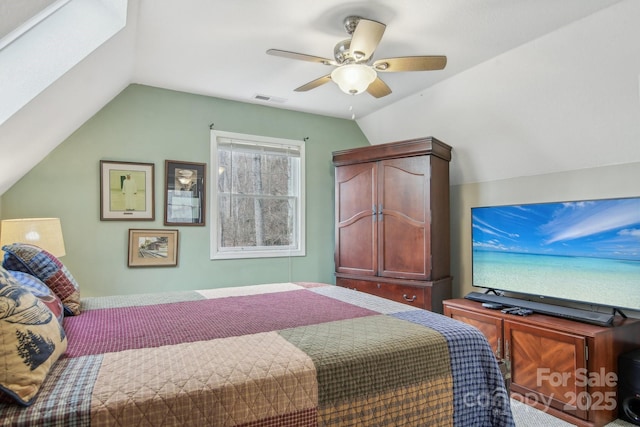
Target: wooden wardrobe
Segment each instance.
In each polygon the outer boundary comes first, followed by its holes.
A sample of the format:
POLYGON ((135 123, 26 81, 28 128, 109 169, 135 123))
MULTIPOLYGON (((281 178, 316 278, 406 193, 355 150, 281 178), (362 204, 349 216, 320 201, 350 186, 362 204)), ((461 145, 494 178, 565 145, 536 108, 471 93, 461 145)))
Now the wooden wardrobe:
POLYGON ((335 169, 335 252, 336 284, 430 310, 442 314, 442 301, 451 297, 450 249, 449 164, 451 157, 451 147, 435 138, 428 137, 333 152, 333 162, 335 169))

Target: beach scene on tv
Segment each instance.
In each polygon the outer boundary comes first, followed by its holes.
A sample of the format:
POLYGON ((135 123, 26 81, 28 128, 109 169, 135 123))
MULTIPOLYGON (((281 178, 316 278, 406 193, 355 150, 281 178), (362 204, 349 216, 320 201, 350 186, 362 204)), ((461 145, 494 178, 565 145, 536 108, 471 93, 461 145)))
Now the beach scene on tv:
POLYGON ((640 309, 640 198, 629 198, 484 207, 472 207, 472 247, 473 286, 584 302, 618 308, 640 309))

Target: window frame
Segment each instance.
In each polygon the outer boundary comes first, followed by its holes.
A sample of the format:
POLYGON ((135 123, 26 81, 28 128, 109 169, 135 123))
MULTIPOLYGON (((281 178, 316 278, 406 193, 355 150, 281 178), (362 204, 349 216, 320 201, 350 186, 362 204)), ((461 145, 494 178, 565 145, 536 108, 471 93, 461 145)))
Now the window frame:
POLYGON ((305 191, 305 143, 302 141, 214 130, 212 128, 210 144, 210 160, 211 164, 210 179, 210 209, 211 215, 210 222, 211 226, 210 233, 210 260, 226 259, 266 258, 300 256, 306 256, 305 191), (218 199, 219 195, 218 182, 219 171, 218 156, 218 147, 220 139, 225 140, 231 139, 254 144, 260 146, 297 147, 300 159, 298 171, 298 195, 294 198, 297 202, 295 219, 296 223, 294 227, 297 245, 293 248, 289 247, 276 249, 267 247, 238 247, 231 249, 227 248, 221 249, 219 221, 218 199))

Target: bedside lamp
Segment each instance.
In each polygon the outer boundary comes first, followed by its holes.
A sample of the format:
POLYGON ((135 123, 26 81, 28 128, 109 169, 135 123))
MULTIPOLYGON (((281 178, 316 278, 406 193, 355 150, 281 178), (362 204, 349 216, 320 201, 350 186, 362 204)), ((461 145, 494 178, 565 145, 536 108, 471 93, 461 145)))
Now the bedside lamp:
POLYGON ((59 218, 27 218, 25 219, 14 219, 2 220, 0 224, 0 249, 5 245, 15 243, 23 243, 35 245, 47 251, 58 258, 66 255, 60 220, 59 218))

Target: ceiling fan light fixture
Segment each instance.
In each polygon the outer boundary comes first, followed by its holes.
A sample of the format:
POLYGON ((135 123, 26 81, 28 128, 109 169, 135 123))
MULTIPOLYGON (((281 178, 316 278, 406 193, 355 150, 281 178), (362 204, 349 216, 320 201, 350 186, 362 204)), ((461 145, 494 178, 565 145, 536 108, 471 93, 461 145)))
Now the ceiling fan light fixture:
POLYGON ((441 70, 446 66, 447 58, 441 55, 435 56, 404 56, 373 60, 373 56, 380 42, 385 31, 386 25, 380 22, 355 16, 349 16, 344 21, 345 29, 351 38, 340 41, 334 46, 334 59, 276 49, 268 49, 266 54, 292 59, 307 61, 336 67, 330 74, 326 74, 294 89, 295 92, 304 92, 314 89, 331 81, 335 82, 344 93, 355 95, 367 91, 372 97, 379 98, 392 94, 391 88, 377 74, 379 73, 441 70))
POLYGON ((377 75, 376 71, 372 68, 363 64, 347 64, 334 69, 331 74, 331 79, 336 82, 342 91, 348 94, 355 95, 366 91, 370 84, 376 79, 377 75))

